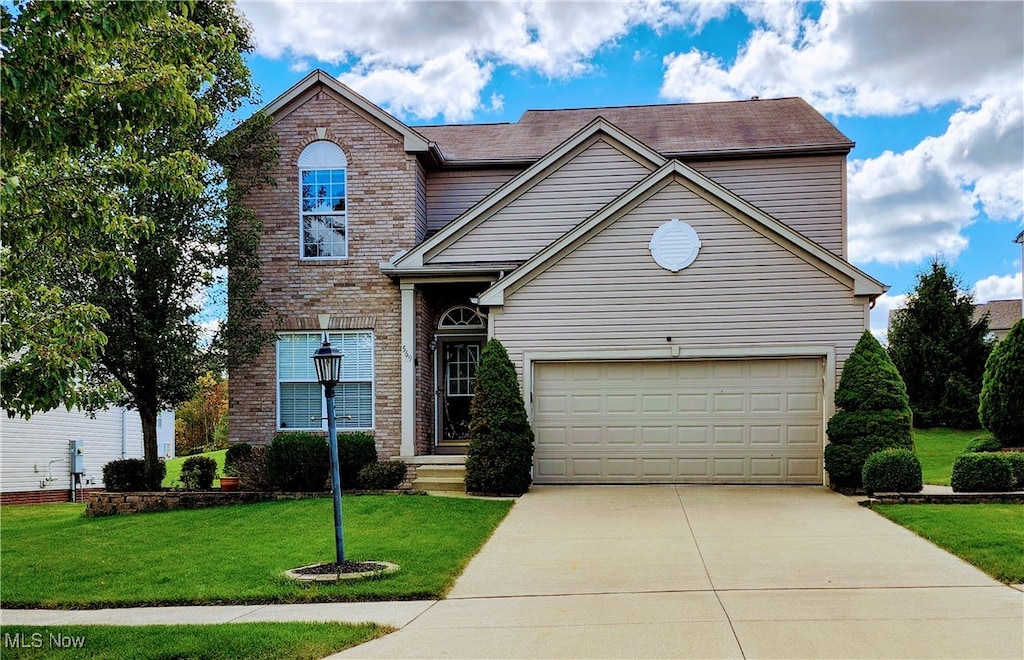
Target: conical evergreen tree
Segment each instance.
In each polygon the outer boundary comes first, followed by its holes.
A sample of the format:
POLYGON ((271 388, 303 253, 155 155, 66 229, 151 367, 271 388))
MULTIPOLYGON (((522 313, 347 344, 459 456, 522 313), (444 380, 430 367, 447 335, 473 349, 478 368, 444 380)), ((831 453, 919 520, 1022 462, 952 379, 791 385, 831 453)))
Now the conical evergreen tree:
POLYGON ((984 428, 992 433, 1005 446, 1024 447, 1024 318, 1015 324, 1008 335, 995 346, 986 364, 980 401, 979 415, 984 428))
POLYGON ((470 437, 466 465, 466 488, 468 492, 513 494, 517 495, 527 492, 532 481, 531 475, 534 445, 534 437, 528 419, 516 372, 506 350, 499 340, 491 339, 483 348, 476 377, 475 393, 470 410, 470 437))
POLYGON ((827 431, 830 444, 825 447, 825 466, 833 485, 845 487, 860 487, 862 470, 866 459, 873 453, 889 448, 913 449, 912 416, 906 389, 900 374, 882 346, 869 331, 865 331, 845 363, 835 399, 838 410, 829 421, 827 431))

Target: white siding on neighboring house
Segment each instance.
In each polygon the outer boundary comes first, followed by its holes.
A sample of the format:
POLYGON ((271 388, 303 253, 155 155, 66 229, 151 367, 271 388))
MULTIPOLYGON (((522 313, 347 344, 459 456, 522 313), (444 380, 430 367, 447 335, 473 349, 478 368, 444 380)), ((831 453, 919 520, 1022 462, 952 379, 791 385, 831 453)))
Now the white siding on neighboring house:
POLYGON ((427 237, 440 229, 505 183, 514 176, 521 172, 523 168, 493 168, 495 169, 446 170, 429 173, 426 182, 426 207, 427 237))
POLYGON ((513 291, 505 291, 505 305, 492 319, 494 335, 503 341, 517 367, 521 368, 524 351, 579 351, 605 349, 663 349, 668 357, 672 345, 688 349, 781 346, 833 346, 839 368, 865 329, 866 300, 855 301, 849 284, 838 280, 673 181, 642 203, 594 235, 568 255, 513 291), (673 217, 689 223, 697 232, 703 245, 694 264, 676 274, 660 268, 652 259, 648 245, 654 230, 673 217))
POLYGON ((835 254, 845 258, 844 176, 845 156, 816 156, 687 162, 690 166, 821 245, 835 254))
POLYGON ((604 140, 599 139, 536 184, 485 219, 453 244, 430 255, 425 261, 431 264, 492 261, 497 262, 524 261, 616 198, 650 173, 654 168, 638 162, 604 140))
MULTIPOLYGON (((79 410, 58 409, 35 415, 28 420, 3 416, 0 420, 0 464, 2 471, 0 488, 3 492, 69 490, 71 485, 69 443, 71 439, 82 440, 86 478, 82 483, 88 488, 102 487, 102 466, 111 461, 122 458, 141 458, 143 454, 141 423, 137 411, 118 408, 97 412, 94 419, 79 410)), ((174 457, 174 413, 166 410, 158 419, 158 450, 163 457, 174 457)))

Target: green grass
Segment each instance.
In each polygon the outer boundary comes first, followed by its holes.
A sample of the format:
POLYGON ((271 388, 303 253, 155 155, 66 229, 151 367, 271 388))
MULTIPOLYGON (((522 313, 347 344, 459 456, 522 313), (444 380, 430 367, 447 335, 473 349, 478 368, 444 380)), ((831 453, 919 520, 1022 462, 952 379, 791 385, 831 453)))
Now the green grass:
MULTIPOLYGON (((183 463, 190 456, 181 456, 166 461, 166 475, 161 485, 166 488, 178 487, 179 488, 183 486, 180 482, 180 475, 183 463)), ((213 458, 217 463, 217 476, 222 475, 226 450, 219 450, 200 454, 196 454, 196 456, 205 456, 213 458)), ((216 488, 216 479, 214 484, 216 488)))
POLYGON ((915 504, 911 505, 873 505, 875 511, 969 562, 995 578, 1006 583, 1024 583, 1024 505, 1016 504, 915 504))
POLYGON ((83 505, 65 504, 3 507, 0 517, 2 589, 0 600, 5 607, 85 608, 154 605, 434 599, 442 596, 513 505, 508 501, 416 496, 364 496, 343 498, 343 510, 346 560, 381 560, 399 564, 402 570, 385 578, 335 584, 300 584, 281 576, 285 570, 335 560, 332 499, 324 498, 99 518, 83 518, 83 505))
POLYGON ((389 628, 368 624, 355 625, 331 623, 242 623, 214 625, 83 626, 3 626, 0 630, 0 654, 6 659, 78 658, 140 660, 178 658, 201 659, 231 659, 240 658, 277 660, 315 660, 365 642, 388 632, 389 628))
POLYGON ((976 437, 991 437, 989 433, 983 430, 966 431, 943 428, 915 429, 914 434, 916 454, 921 462, 923 483, 950 486, 952 466, 956 457, 962 453, 968 443, 976 437))

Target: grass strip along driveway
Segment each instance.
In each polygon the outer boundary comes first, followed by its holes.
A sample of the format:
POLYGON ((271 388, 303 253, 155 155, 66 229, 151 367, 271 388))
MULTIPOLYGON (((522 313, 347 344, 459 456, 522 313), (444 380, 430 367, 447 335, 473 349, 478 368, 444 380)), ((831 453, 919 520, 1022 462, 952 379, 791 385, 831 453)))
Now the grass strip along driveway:
POLYGON ((332 500, 328 498, 99 518, 82 518, 83 506, 71 504, 4 507, 0 521, 3 549, 0 564, 3 576, 2 603, 3 607, 85 608, 197 604, 239 604, 432 599, 442 597, 468 562, 505 516, 513 503, 506 501, 417 496, 362 496, 343 499, 346 560, 384 560, 400 565, 400 571, 385 578, 333 584, 300 584, 281 576, 287 569, 334 560, 332 500))
POLYGON ((6 659, 17 660, 84 657, 107 660, 151 660, 171 658, 298 660, 315 660, 368 641, 390 630, 371 624, 356 625, 321 623, 241 623, 218 625, 117 626, 3 626, 2 656, 6 659))
POLYGON ((1024 506, 1017 504, 933 504, 883 505, 872 505, 873 510, 965 560, 1002 582, 1014 584, 1024 583, 1024 506))

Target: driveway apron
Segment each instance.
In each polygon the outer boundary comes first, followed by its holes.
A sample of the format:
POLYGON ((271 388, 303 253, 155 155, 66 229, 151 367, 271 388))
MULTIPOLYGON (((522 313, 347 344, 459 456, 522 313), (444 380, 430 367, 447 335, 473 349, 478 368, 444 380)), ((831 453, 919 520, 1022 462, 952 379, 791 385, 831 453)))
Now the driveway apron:
POLYGON ((634 657, 759 658, 1024 658, 1024 595, 847 498, 819 487, 659 486, 611 487, 536 487, 520 500, 447 596, 397 632, 345 652, 336 657, 595 658, 634 657))

